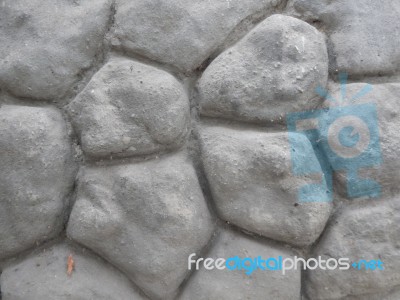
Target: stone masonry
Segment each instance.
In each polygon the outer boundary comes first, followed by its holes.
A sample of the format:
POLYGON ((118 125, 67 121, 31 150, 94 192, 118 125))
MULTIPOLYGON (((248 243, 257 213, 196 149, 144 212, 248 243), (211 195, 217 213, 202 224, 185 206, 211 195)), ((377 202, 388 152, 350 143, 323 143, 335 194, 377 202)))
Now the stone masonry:
MULTIPOLYGON (((209 300, 274 299, 283 300, 399 300, 400 294, 400 1, 343 0, 0 0, 0 300, 83 300, 100 299, 209 300), (336 108, 330 100, 356 95, 369 83, 370 91, 359 96, 356 104, 371 104, 376 109, 381 165, 359 169, 358 176, 373 179, 382 188, 378 198, 350 197, 347 174, 339 171, 333 173, 333 190, 330 194, 330 179, 323 172, 338 164, 324 148, 318 152, 310 136, 289 130, 287 114, 322 110, 322 118, 329 118, 336 108), (362 270, 293 270, 286 273, 258 270, 248 276, 241 271, 188 269, 188 256, 193 253, 198 257, 275 257, 381 259, 386 268, 378 272, 362 270), (301 201, 300 196, 313 198, 312 183, 333 201, 301 201), (313 168, 309 174, 294 171, 313 168), (339 76, 346 71, 346 82, 339 76)), ((321 139, 329 139, 321 129, 321 139)))

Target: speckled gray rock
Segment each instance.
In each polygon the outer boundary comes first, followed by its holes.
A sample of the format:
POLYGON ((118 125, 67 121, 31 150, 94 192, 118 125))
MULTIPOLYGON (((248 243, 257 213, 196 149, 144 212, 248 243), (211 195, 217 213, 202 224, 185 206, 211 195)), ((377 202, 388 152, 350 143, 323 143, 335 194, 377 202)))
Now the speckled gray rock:
POLYGON ((305 288, 311 300, 338 299, 350 295, 359 295, 383 292, 400 285, 400 216, 399 212, 400 206, 398 197, 390 201, 378 201, 370 203, 364 201, 354 203, 352 207, 347 208, 337 216, 325 232, 323 237, 311 256, 316 257, 320 256, 324 259, 345 257, 350 259, 351 263, 360 259, 371 260, 376 260, 380 259, 383 263, 384 270, 367 271, 355 269, 352 267, 348 270, 323 270, 319 269, 307 272, 305 288))
POLYGON ((0 236, 0 259, 16 254, 56 235, 62 230, 64 209, 67 202, 67 194, 72 191, 74 179, 74 163, 65 123, 60 113, 55 108, 43 108, 12 106, 3 105, 0 109, 0 236))
MULTIPOLYGON (((375 180, 381 187, 381 195, 389 197, 400 192, 400 188, 399 184, 400 180, 400 137, 399 133, 400 129, 400 108, 399 104, 400 84, 377 84, 373 85, 371 91, 352 102, 348 100, 355 96, 366 87, 367 83, 355 83, 346 85, 346 98, 343 102, 343 106, 353 106, 353 109, 349 111, 348 115, 352 115, 363 109, 357 105, 370 104, 374 104, 376 110, 379 135, 379 146, 381 154, 382 163, 377 163, 371 159, 370 166, 366 165, 361 167, 357 170, 360 178, 375 180)), ((346 179, 348 176, 348 172, 338 172, 336 177, 338 184, 338 190, 342 195, 346 195, 346 179)), ((340 101, 341 97, 340 87, 332 93, 332 97, 340 101)), ((337 106, 333 103, 326 103, 331 105, 332 110, 337 106)), ((371 135, 375 134, 369 131, 367 134, 372 141, 371 135)), ((356 147, 362 146, 362 143, 357 143, 356 147)), ((358 150, 362 152, 363 148, 358 150)))
POLYGON ((190 118, 189 113, 189 102, 182 86, 172 75, 153 67, 122 58, 114 58, 103 67, 92 79, 86 87, 68 107, 75 127, 80 137, 83 151, 90 156, 98 157, 111 156, 120 157, 153 153, 161 150, 177 148, 183 144, 188 131, 187 127, 190 118))
MULTIPOLYGON (((281 271, 261 270, 256 270, 251 275, 246 275, 244 270, 218 270, 214 268, 213 270, 207 270, 202 267, 199 271, 195 271, 179 300, 231 300, 254 299, 288 299, 295 300, 301 298, 300 293, 301 284, 300 280, 301 274, 300 270, 291 270, 282 275, 281 271)), ((260 256, 264 259, 271 257, 276 258, 281 255, 284 260, 287 257, 292 257, 296 254, 290 250, 279 246, 262 243, 248 237, 239 235, 228 231, 223 231, 216 239, 215 243, 207 256, 214 259, 219 258, 226 258, 238 256, 241 258, 249 257, 253 259, 260 256)))
POLYGON ((64 300, 87 300, 91 299, 108 300, 141 300, 145 299, 137 293, 128 279, 113 267, 104 261, 84 249, 78 248, 67 244, 61 243, 44 250, 32 254, 25 258, 21 261, 12 263, 3 270, 1 277, 2 300, 22 300, 26 299, 35 300, 51 299, 64 300), (70 254, 74 262, 74 268, 70 277, 67 273, 67 262, 70 254))
POLYGON ((34 0, 30 1, 16 0, 5 0, 1 2, 0 17, 0 86, 15 95, 28 98, 51 100, 64 96, 75 82, 82 78, 82 73, 93 65, 96 58, 102 51, 103 39, 111 12, 111 0, 88 0, 72 1, 34 0))
MULTIPOLYGON (((205 171, 219 215, 225 220, 233 223, 249 231, 257 233, 273 239, 301 246, 308 245, 315 241, 322 231, 331 211, 331 202, 302 202, 299 196, 300 189, 308 184, 320 184, 321 190, 318 192, 326 193, 326 186, 319 163, 314 154, 310 143, 304 135, 296 134, 296 151, 301 152, 304 158, 300 163, 309 165, 314 172, 300 176, 294 175, 291 168, 291 147, 286 133, 269 133, 246 130, 236 130, 220 127, 208 127, 204 126, 201 130, 201 150, 205 171)), ((308 199, 319 201, 311 193, 308 199)))
POLYGON ((115 32, 112 44, 118 48, 124 49, 134 53, 138 53, 160 62, 175 66, 186 73, 197 68, 219 47, 233 30, 248 17, 252 15, 262 15, 272 11, 273 7, 279 4, 282 0, 253 0, 243 1, 221 0, 128 0, 117 0, 117 12, 115 18, 115 32))
POLYGON ((245 36, 240 42, 217 57, 205 71, 199 82, 200 106, 201 114, 213 117, 219 117, 246 121, 259 122, 283 121, 286 113, 311 109, 317 105, 319 101, 315 96, 315 87, 320 86, 325 86, 327 82, 328 70, 327 50, 323 36, 313 27, 302 21, 291 17, 280 15, 273 15, 265 20, 245 36))
POLYGON ((101 255, 128 274, 130 278, 150 296, 156 299, 171 299, 188 272, 186 258, 190 253, 198 251, 207 244, 213 230, 213 224, 191 163, 181 153, 168 158, 154 160, 133 165, 92 168, 87 168, 79 179, 78 198, 71 215, 67 231, 70 237, 101 255))
POLYGON ((337 1, 325 0, 293 0, 294 8, 300 16, 310 21, 319 22, 329 37, 331 44, 331 69, 336 70, 345 71, 353 75, 361 75, 366 74, 371 75, 386 74, 390 74, 400 68, 400 20, 399 16, 400 4, 397 0, 380 1, 368 0, 359 0, 351 1, 341 0, 337 1))

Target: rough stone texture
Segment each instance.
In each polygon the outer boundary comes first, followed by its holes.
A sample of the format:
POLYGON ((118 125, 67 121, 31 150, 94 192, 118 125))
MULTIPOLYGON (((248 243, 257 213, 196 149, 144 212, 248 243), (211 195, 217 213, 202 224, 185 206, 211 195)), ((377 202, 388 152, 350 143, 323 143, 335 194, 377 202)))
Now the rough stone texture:
MULTIPOLYGON (((0 0, 0 275, 0 299, 142 299, 145 294, 151 299, 213 299, 400 300, 399 230, 400 156, 399 120, 400 68, 400 5, 398 0, 373 1, 315 0, 41 0, 0 0), (286 274, 257 271, 249 276, 239 272, 188 271, 187 256, 194 252, 201 256, 299 256, 312 258, 318 255, 364 259, 382 259, 386 269, 382 271, 309 271, 286 274), (364 157, 346 160, 338 167, 339 158, 331 154, 328 134, 319 135, 327 124, 343 112, 354 116, 363 111, 358 106, 346 112, 346 106, 321 110, 326 85, 334 98, 347 89, 346 101, 359 94, 355 105, 373 103, 377 110, 382 164, 370 167, 364 157), (329 200, 331 173, 321 174, 321 167, 329 170, 329 164, 336 169, 358 169, 351 176, 338 171, 333 178, 333 202, 314 202, 329 200), (337 92, 337 73, 348 71, 352 83, 337 92), (71 251, 75 259, 75 269, 71 277, 66 276, 66 258, 71 251), (383 189, 379 199, 366 199, 373 187, 375 179, 383 189), (374 82, 373 90, 362 96, 363 82, 374 82), (83 250, 64 240, 66 235, 89 249, 83 250), (310 141, 298 133, 287 133, 288 129, 305 131, 310 141), (348 181, 352 192, 360 192, 357 198, 347 192, 348 181), (313 118, 317 119, 298 123, 296 118, 313 118), (75 185, 76 163, 81 170, 75 185)), ((339 147, 340 140, 361 149, 351 125, 346 127, 333 146, 339 147)), ((375 121, 373 114, 367 114, 366 124, 375 121)), ((366 156, 378 153, 373 147, 366 156)))
POLYGON ((307 271, 305 288, 311 299, 341 299, 346 296, 382 292, 387 291, 396 286, 400 286, 400 248, 399 237, 400 229, 399 198, 390 201, 370 203, 362 202, 355 203, 352 208, 348 208, 341 213, 337 217, 328 228, 320 242, 313 252, 312 257, 322 256, 322 259, 346 257, 352 261, 378 259, 384 262, 384 271, 370 271, 350 269, 345 271, 335 270, 325 271, 321 270, 307 271))
POLYGON ((341 71, 345 71, 353 75, 361 75, 366 74, 370 75, 389 74, 400 69, 400 49, 399 45, 400 33, 400 3, 396 0, 381 1, 367 0, 359 0, 351 1, 341 0, 337 1, 325 0, 293 0, 294 9, 304 18, 310 21, 319 22, 327 33, 331 44, 331 65, 332 69, 337 69, 341 71))
MULTIPOLYGON (((352 103, 354 105, 369 103, 375 104, 378 117, 379 136, 382 160, 382 165, 360 168, 359 173, 361 177, 375 180, 382 186, 382 194, 389 197, 400 192, 400 188, 399 184, 400 180, 400 137, 399 133, 400 129, 400 109, 398 96, 400 93, 400 84, 374 84, 370 92, 366 94, 352 103)), ((346 85, 347 102, 345 99, 343 105, 349 105, 349 100, 366 86, 366 83, 355 83, 346 85)), ((338 190, 342 195, 346 195, 346 183, 347 173, 338 173, 337 179, 338 185, 338 190)), ((341 93, 339 88, 331 94, 336 99, 341 99, 341 93)), ((332 103, 332 107, 336 106, 332 103)))
POLYGON ((309 202, 299 203, 299 189, 305 185, 323 180, 321 176, 322 172, 308 139, 298 133, 298 151, 302 151, 305 157, 304 164, 315 165, 319 173, 301 176, 294 176, 291 167, 290 147, 287 133, 271 133, 255 132, 247 130, 236 130, 220 127, 203 127, 201 131, 201 137, 202 159, 204 163, 205 172, 220 216, 225 220, 233 223, 247 230, 278 240, 302 246, 310 244, 316 240, 322 231, 331 211, 331 202, 309 202), (319 175, 318 180, 314 175, 319 175))
POLYGON ((68 233, 70 237, 101 255, 127 273, 130 278, 150 296, 159 299, 170 299, 175 293, 188 272, 186 259, 190 253, 198 251, 207 244, 213 230, 212 220, 201 192, 193 167, 182 153, 168 158, 146 162, 134 165, 115 166, 104 168, 87 168, 79 179, 78 198, 71 215, 68 227, 68 233))
POLYGON ((115 18, 115 29, 113 42, 114 46, 131 52, 140 54, 150 58, 176 67, 184 72, 189 72, 199 67, 224 41, 232 31, 248 17, 252 15, 265 14, 272 11, 273 7, 279 4, 282 0, 253 0, 243 1, 221 0, 176 0, 117 0, 117 12, 115 18))
POLYGON ((110 265, 87 251, 64 243, 61 243, 39 252, 33 254, 21 261, 13 263, 4 269, 1 276, 2 300, 22 300, 26 299, 35 300, 51 299, 64 300, 78 299, 87 300, 91 299, 108 300, 140 300, 145 299, 136 292, 131 283, 118 271, 110 265), (70 276, 67 273, 67 263, 69 255, 72 255, 75 265, 73 272, 70 276))
POLYGON ((91 67, 102 50, 102 44, 110 14, 111 0, 81 0, 77 1, 51 0, 3 0, 1 4, 0 15, 0 86, 17 96, 38 99, 53 100, 66 94, 73 84, 82 77, 81 73, 91 67))
POLYGON ((0 109, 0 159, 1 163, 0 172, 0 259, 16 254, 33 246, 37 243, 47 240, 60 233, 62 229, 64 209, 68 200, 66 196, 72 189, 74 178, 74 165, 70 143, 67 133, 65 123, 60 113, 55 108, 40 108, 3 105, 0 109))
POLYGON ((328 69, 327 51, 323 36, 316 29, 304 22, 288 16, 274 15, 262 22, 233 47, 228 49, 214 60, 206 70, 199 81, 200 107, 202 115, 257 122, 264 121, 281 121, 287 112, 302 111, 315 107, 318 103, 315 98, 314 89, 318 86, 325 86, 327 81, 328 69))
POLYGON ((161 150, 177 148, 182 145, 185 140, 189 119, 189 102, 182 86, 174 77, 167 73, 152 67, 123 58, 116 58, 107 63, 92 79, 86 87, 70 105, 69 109, 76 129, 79 133, 83 151, 90 156, 100 157, 112 155, 116 157, 153 153, 161 150))
MULTIPOLYGON (((188 285, 179 299, 184 300, 230 300, 253 299, 300 299, 300 284, 301 270, 293 270, 289 271, 284 275, 279 271, 268 271, 256 270, 249 276, 244 274, 244 270, 207 270, 203 267, 196 272, 188 283, 188 285)), ((258 242, 251 238, 239 236, 229 231, 223 231, 217 238, 213 247, 206 257, 215 258, 227 258, 237 256, 242 258, 249 257, 253 258, 264 254, 263 258, 282 256, 284 260, 287 257, 293 257, 295 253, 287 249, 274 245, 270 245, 258 242)))

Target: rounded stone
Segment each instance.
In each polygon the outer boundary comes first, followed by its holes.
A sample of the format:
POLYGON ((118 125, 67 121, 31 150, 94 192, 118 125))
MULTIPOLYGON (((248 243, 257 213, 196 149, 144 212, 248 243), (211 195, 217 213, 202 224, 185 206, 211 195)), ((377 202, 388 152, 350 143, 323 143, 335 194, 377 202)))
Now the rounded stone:
POLYGON ((318 197, 326 195, 327 188, 320 165, 307 138, 300 134, 293 134, 292 139, 296 141, 296 145, 290 145, 288 133, 269 133, 246 130, 235 130, 223 127, 213 127, 203 126, 200 131, 200 141, 203 161, 205 172, 218 213, 223 219, 251 232, 273 239, 300 246, 306 246, 311 244, 319 237, 330 215, 332 204, 326 199, 318 197), (292 147, 303 156, 296 162, 303 167, 306 163, 310 173, 295 174, 292 168, 293 161, 291 157, 292 147), (313 184, 320 189, 309 189, 308 193, 300 194, 301 189, 313 184))
POLYGON ((64 214, 68 201, 68 194, 72 192, 75 176, 75 164, 66 125, 59 111, 53 108, 44 107, 40 108, 4 105, 0 109, 0 159, 1 163, 0 172, 0 260, 15 255, 55 236, 61 232, 65 218, 64 214))
POLYGON ((189 101, 181 84, 169 73, 147 65, 123 58, 113 58, 94 76, 85 88, 68 107, 75 128, 79 136, 84 153, 93 157, 125 157, 135 155, 141 155, 179 148, 185 142, 190 118, 189 111, 189 101))
POLYGON ((20 97, 44 100, 53 100, 63 97, 74 84, 82 78, 82 73, 94 65, 97 57, 101 55, 104 37, 111 12, 111 0, 83 0, 75 1, 53 0, 4 0, 1 5, 0 14, 0 86, 14 95, 20 97))
POLYGON ((320 103, 315 93, 315 87, 326 85, 328 76, 328 64, 327 51, 324 38, 315 28, 300 20, 291 17, 280 15, 273 15, 262 22, 251 31, 233 47, 228 49, 216 58, 208 67, 203 74, 198 84, 200 103, 200 111, 202 115, 253 122, 283 122, 287 113, 313 109, 320 103))

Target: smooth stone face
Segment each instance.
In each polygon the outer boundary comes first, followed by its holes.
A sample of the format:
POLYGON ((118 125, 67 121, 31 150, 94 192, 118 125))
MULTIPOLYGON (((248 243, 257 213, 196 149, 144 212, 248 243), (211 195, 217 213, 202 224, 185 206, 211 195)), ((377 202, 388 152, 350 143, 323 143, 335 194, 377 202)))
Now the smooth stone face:
MULTIPOLYGON (((256 270, 249 275, 245 275, 245 270, 229 270, 225 268, 224 270, 206 270, 203 264, 200 270, 194 270, 193 276, 189 281, 179 300, 230 300, 253 299, 300 299, 301 278, 301 273, 300 269, 287 271, 283 276, 282 271, 276 270, 256 270)), ((281 255, 282 259, 295 256, 295 253, 290 250, 274 245, 270 245, 256 241, 248 237, 228 231, 223 231, 216 239, 215 243, 207 256, 214 259, 221 258, 226 259, 237 256, 244 258, 248 257, 253 259, 259 256, 263 259, 267 259, 271 257, 278 259, 281 255)))
MULTIPOLYGON (((346 85, 346 97, 342 105, 345 110, 348 105, 353 107, 346 115, 350 116, 357 115, 362 109, 362 105, 369 104, 374 105, 374 111, 376 111, 377 118, 374 117, 367 119, 371 126, 377 126, 378 135, 380 152, 382 161, 378 162, 374 159, 357 162, 357 156, 352 160, 350 159, 347 165, 355 165, 358 176, 362 179, 372 179, 380 185, 381 189, 381 196, 390 197, 400 192, 400 188, 399 184, 400 180, 400 138, 399 134, 400 128, 400 108, 399 104, 400 84, 377 84, 373 85, 371 91, 351 102, 348 100, 357 95, 366 87, 367 83, 356 83, 346 85)), ((346 181, 348 177, 348 173, 345 171, 337 173, 337 191, 343 195, 347 195, 346 185, 346 181)), ((332 97, 340 101, 341 97, 340 87, 332 92, 332 97)), ((358 148, 361 154, 364 154, 363 149, 369 149, 360 146, 364 145, 358 140, 353 148, 358 148)), ((371 142, 375 133, 370 130, 366 132, 371 142)), ((362 134, 362 126, 355 127, 357 134, 362 134)), ((331 109, 341 109, 337 105, 330 103, 326 103, 331 105, 331 109)), ((360 135, 359 139, 363 139, 360 135)))
POLYGON ((114 37, 112 44, 127 51, 140 54, 162 63, 173 66, 184 72, 189 72, 199 67, 224 41, 233 30, 244 20, 249 16, 271 12, 273 8, 279 4, 282 0, 257 0, 239 1, 215 0, 211 2, 204 0, 118 0, 115 20, 114 37))
POLYGON ((326 46, 323 36, 313 27, 302 21, 291 17, 280 15, 273 15, 265 20, 252 30, 237 44, 224 52, 213 61, 203 74, 199 82, 200 111, 202 115, 254 122, 283 122, 287 113, 308 110, 314 108, 319 102, 314 90, 317 86, 326 86, 328 73, 328 62, 326 46))
POLYGON ((390 74, 400 69, 400 50, 398 41, 400 38, 400 21, 398 14, 400 7, 400 3, 396 0, 381 1, 367 0, 359 0, 351 1, 341 0, 337 1, 325 0, 293 0, 293 6, 296 12, 303 18, 310 21, 319 22, 325 32, 327 32, 331 45, 331 68, 334 70, 345 71, 352 75, 366 75, 390 74))
POLYGON ((88 299, 111 300, 140 300, 145 299, 136 292, 128 279, 108 263, 90 253, 90 251, 75 247, 64 243, 60 243, 42 251, 37 251, 21 261, 13 263, 4 269, 0 279, 2 292, 2 299, 7 300, 21 300, 25 299, 38 300, 49 299, 50 295, 52 299, 63 300, 81 300, 88 299), (71 255, 74 262, 74 268, 71 275, 67 275, 67 266, 69 254, 71 255))
MULTIPOLYGON (((274 239, 296 245, 303 246, 313 243, 321 233, 330 214, 331 208, 331 202, 318 202, 317 194, 303 195, 316 201, 302 202, 299 196, 300 189, 310 184, 319 184, 322 192, 326 192, 326 186, 319 163, 307 138, 299 134, 294 134, 298 147, 295 149, 305 157, 301 164, 308 164, 313 171, 309 174, 299 175, 294 175, 291 168, 291 146, 286 133, 268 133, 245 130, 236 130, 220 127, 208 127, 204 126, 201 130, 201 150, 205 171, 218 212, 221 218, 247 230, 274 239)), ((310 192, 318 192, 317 189, 310 192)))
POLYGON ((85 169, 79 180, 77 200, 71 215, 67 231, 71 238, 98 253, 127 274, 146 294, 155 299, 172 299, 188 272, 186 257, 193 252, 200 251, 207 243, 213 231, 213 222, 204 199, 193 167, 184 155, 179 154, 170 157, 137 164, 85 169))
POLYGON ((153 67, 122 58, 114 58, 103 67, 92 79, 86 87, 68 107, 75 127, 79 134, 83 150, 87 155, 95 157, 113 156, 120 157, 149 154, 163 150, 177 148, 183 144, 188 131, 189 115, 189 102, 182 86, 172 75, 153 67))
POLYGON ((61 115, 56 109, 14 106, 3 105, 0 109, 0 159, 1 163, 0 172, 0 260, 16 254, 57 235, 62 229, 64 218, 64 209, 68 201, 67 196, 72 190, 75 172, 75 168, 69 139, 65 123, 61 115))
POLYGON ((101 55, 103 41, 111 11, 111 0, 84 0, 74 1, 52 0, 3 0, 0 12, 0 86, 17 96, 34 99, 53 100, 64 96, 71 87, 82 77, 82 73, 93 65, 97 56, 101 55))
MULTIPOLYGON (((354 299, 369 299, 361 297, 365 294, 373 294, 379 292, 388 292, 400 284, 400 226, 399 201, 398 197, 390 201, 382 201, 368 202, 364 201, 354 202, 351 206, 344 209, 330 224, 320 242, 311 255, 312 258, 320 256, 325 260, 329 258, 349 258, 351 263, 361 260, 382 260, 384 270, 365 270, 365 263, 360 271, 352 267, 348 270, 325 270, 317 269, 306 273, 305 290, 311 299, 340 299, 347 296, 359 296, 354 299)), ((372 299, 386 299, 378 297, 372 299)), ((390 295, 386 296, 390 299, 390 295)))

